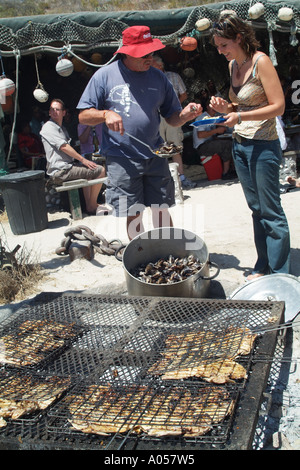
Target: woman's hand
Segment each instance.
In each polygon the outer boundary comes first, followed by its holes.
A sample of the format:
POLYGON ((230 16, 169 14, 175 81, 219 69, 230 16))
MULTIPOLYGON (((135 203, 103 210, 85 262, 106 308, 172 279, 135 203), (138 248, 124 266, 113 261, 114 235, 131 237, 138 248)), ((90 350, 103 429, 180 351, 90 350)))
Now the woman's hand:
POLYGON ((221 124, 224 126, 229 127, 233 127, 238 123, 239 119, 239 114, 236 112, 232 111, 233 107, 232 103, 228 103, 224 98, 212 96, 210 102, 210 106, 216 111, 224 115, 222 116, 225 120, 226 121, 221 124))
POLYGON ((221 123, 227 127, 233 127, 237 124, 239 120, 239 116, 237 112, 232 112, 228 114, 223 116, 225 120, 225 122, 221 123))
POLYGON ((224 99, 220 97, 218 97, 212 96, 210 100, 210 106, 216 111, 220 113, 224 114, 228 113, 229 109, 229 103, 224 99))

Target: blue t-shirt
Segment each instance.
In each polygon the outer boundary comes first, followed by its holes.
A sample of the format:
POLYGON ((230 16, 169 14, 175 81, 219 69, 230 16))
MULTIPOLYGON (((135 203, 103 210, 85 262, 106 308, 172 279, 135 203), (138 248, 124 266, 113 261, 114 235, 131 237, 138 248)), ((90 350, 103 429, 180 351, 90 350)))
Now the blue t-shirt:
MULTIPOLYGON (((171 84, 163 72, 153 67, 145 72, 134 72, 129 69, 119 60, 99 69, 91 78, 77 106, 77 110, 91 108, 112 110, 120 114, 123 120, 125 131, 149 145, 152 149, 156 149, 163 141, 159 133, 160 114, 164 117, 170 117, 173 113, 182 110, 181 105, 171 84)), ((124 156, 129 158, 142 159, 152 158, 153 154, 148 148, 126 135, 121 136, 119 132, 110 131, 105 124, 103 130, 103 136, 101 149, 104 156, 124 156)))

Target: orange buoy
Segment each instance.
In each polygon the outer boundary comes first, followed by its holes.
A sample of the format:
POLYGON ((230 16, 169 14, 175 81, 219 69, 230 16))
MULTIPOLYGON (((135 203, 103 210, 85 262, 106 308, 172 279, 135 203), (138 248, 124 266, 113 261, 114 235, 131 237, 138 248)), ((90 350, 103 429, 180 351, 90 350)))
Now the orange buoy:
POLYGON ((192 51, 196 49, 198 44, 196 39, 192 37, 186 36, 181 39, 180 44, 181 49, 185 51, 192 51))

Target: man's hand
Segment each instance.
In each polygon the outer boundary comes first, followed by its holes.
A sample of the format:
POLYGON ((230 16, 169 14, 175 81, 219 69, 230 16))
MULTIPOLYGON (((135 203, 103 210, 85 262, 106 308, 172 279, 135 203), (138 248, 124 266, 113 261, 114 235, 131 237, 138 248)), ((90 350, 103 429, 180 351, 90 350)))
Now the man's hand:
POLYGON ((190 103, 180 112, 176 112, 172 114, 169 118, 165 118, 166 122, 170 125, 174 127, 180 127, 184 124, 189 121, 195 120, 195 118, 201 114, 203 110, 201 105, 196 103, 190 103))
POLYGON ((124 134, 124 129, 122 117, 117 113, 111 110, 110 110, 106 112, 105 117, 105 123, 108 128, 113 131, 118 132, 122 135, 124 134))
POLYGON ((98 165, 96 163, 85 158, 84 157, 81 161, 82 164, 88 168, 92 170, 98 167, 98 165))
POLYGON ((201 104, 194 103, 190 103, 181 111, 180 116, 180 117, 184 122, 182 123, 185 123, 189 121, 195 120, 198 116, 202 114, 203 110, 201 104))
POLYGON ((94 108, 85 109, 80 111, 79 116, 79 122, 86 125, 93 126, 103 123, 110 129, 113 131, 119 132, 122 136, 124 133, 124 129, 122 117, 117 113, 112 110, 99 110, 94 108))
POLYGON ((68 144, 63 144, 60 148, 61 152, 62 151, 71 157, 77 160, 83 164, 85 166, 90 169, 94 169, 97 168, 98 165, 96 163, 85 158, 80 154, 71 146, 68 144))

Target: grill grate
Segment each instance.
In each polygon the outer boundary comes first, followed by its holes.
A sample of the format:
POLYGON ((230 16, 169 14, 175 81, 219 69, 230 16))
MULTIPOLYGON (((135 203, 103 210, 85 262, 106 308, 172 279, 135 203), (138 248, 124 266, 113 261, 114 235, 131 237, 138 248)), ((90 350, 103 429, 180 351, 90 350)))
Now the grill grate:
MULTIPOLYGON (((54 360, 49 361, 45 370, 51 373, 66 375, 87 376, 91 374, 94 369, 100 366, 108 354, 119 356, 120 352, 128 354, 133 353, 139 356, 144 356, 144 362, 149 360, 149 354, 154 362, 164 350, 166 337, 170 334, 179 334, 197 329, 201 331, 214 332, 218 340, 214 344, 215 352, 217 343, 221 346, 220 338, 231 328, 250 329, 254 331, 263 325, 267 325, 270 318, 277 318, 282 306, 269 302, 223 301, 204 299, 161 298, 151 297, 109 296, 92 296, 80 294, 64 294, 60 295, 48 293, 38 296, 18 317, 18 324, 28 316, 36 318, 51 318, 59 322, 69 322, 77 326, 81 332, 70 348, 54 360)), ((13 333, 15 324, 10 324, 9 329, 13 333)), ((208 348, 206 356, 210 356, 208 348)), ((0 331, 0 342, 2 335, 0 331)))
POLYGON ((253 344, 255 357, 259 357, 263 337, 274 336, 272 332, 259 336, 247 351, 242 351, 250 329, 252 333, 270 324, 276 326, 281 320, 284 303, 247 301, 146 297, 46 293, 38 296, 0 330, 0 341, 6 334, 17 335, 25 320, 49 321, 71 325, 77 333, 64 349, 44 362, 33 367, 33 372, 39 376, 68 378, 73 388, 47 410, 46 428, 53 439, 81 439, 86 431, 102 434, 105 427, 114 424, 107 436, 100 436, 105 448, 119 446, 137 439, 142 442, 157 440, 166 435, 166 439, 174 438, 197 443, 207 442, 216 443, 225 442, 229 435, 239 395, 244 392, 252 362, 253 344), (245 372, 244 376, 229 375, 220 383, 198 372, 199 364, 215 368, 219 361, 228 358, 245 372), (189 373, 182 378, 172 374, 187 369, 189 373), (93 399, 88 396, 93 389, 93 399), (197 374, 190 373, 196 368, 197 374), (192 415, 185 410, 193 410, 192 415), (172 376, 164 377, 167 372, 172 376))
MULTIPOLYGON (((184 300, 178 299, 160 299, 131 297, 133 298, 119 298, 117 308, 112 298, 92 299, 91 303, 86 299, 78 310, 84 311, 81 320, 88 329, 79 339, 69 351, 60 358, 60 364, 55 363, 52 371, 57 373, 62 366, 62 373, 69 372, 71 363, 75 369, 75 373, 86 375, 92 372, 88 364, 92 363, 100 365, 107 356, 107 351, 119 361, 127 361, 123 356, 134 355, 136 361, 142 369, 157 361, 165 349, 165 341, 170 334, 177 335, 198 331, 203 333, 206 350, 202 352, 202 358, 213 358, 217 355, 233 353, 232 346, 235 341, 237 350, 239 339, 233 335, 230 343, 222 351, 222 337, 231 329, 238 328, 242 331, 249 327, 253 332, 262 325, 268 324, 268 320, 274 316, 272 306, 239 302, 239 306, 233 302, 226 303, 222 302, 184 300), (97 306, 97 300, 102 303, 97 306), (213 331, 213 337, 208 338, 213 331), (106 315, 110 308, 110 315, 106 315)), ((198 348, 194 351, 189 350, 189 360, 192 366, 193 357, 197 362, 199 358, 199 352, 198 348)), ((176 354, 176 345, 172 351, 176 354)))

